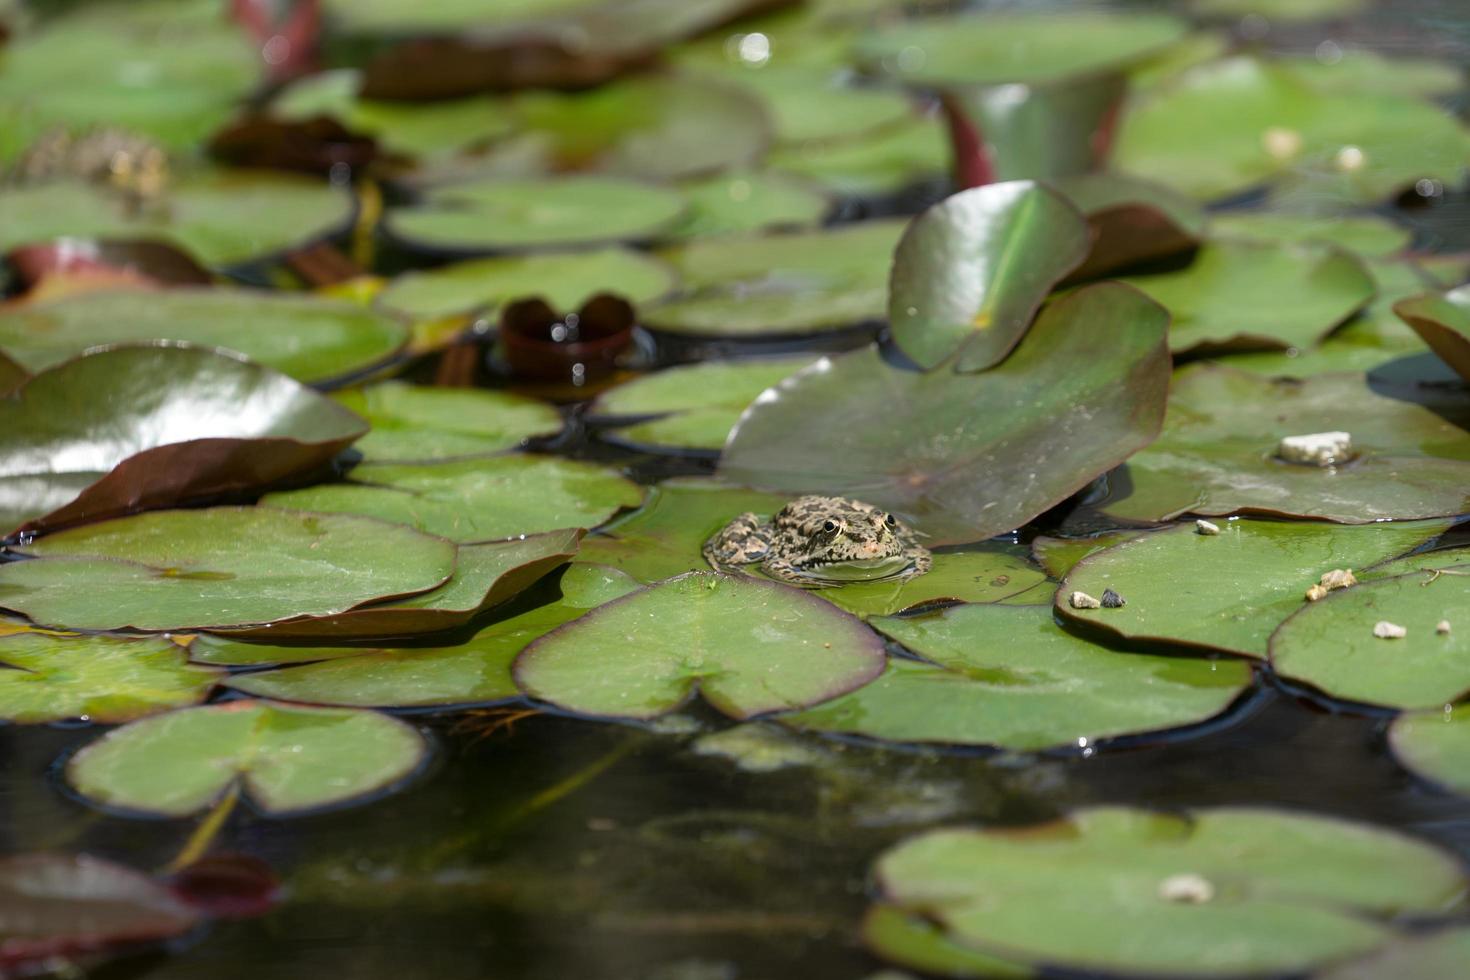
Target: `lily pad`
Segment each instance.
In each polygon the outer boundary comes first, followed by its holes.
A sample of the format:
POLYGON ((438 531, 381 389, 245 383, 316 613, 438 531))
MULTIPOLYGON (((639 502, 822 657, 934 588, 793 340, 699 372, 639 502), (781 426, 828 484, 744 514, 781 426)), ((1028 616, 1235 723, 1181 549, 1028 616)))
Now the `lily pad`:
POLYGON ((365 432, 363 420, 296 382, 253 364, 206 349, 157 346, 101 350, 39 374, 0 404, 0 523, 4 530, 57 527, 228 492, 259 489, 320 467, 365 432))
POLYGON ((1239 17, 1254 15, 1287 22, 1308 21, 1348 16, 1363 10, 1368 4, 1368 0, 1194 0, 1193 6, 1196 11, 1206 16, 1239 17))
POLYGON ((811 140, 839 140, 857 137, 907 119, 912 111, 909 97, 901 91, 870 86, 857 87, 848 83, 847 73, 822 66, 782 63, 767 63, 756 70, 743 66, 725 72, 722 77, 755 93, 766 105, 773 119, 776 141, 787 144, 811 140))
POLYGON ((1048 188, 1030 181, 1011 181, 965 190, 924 211, 910 223, 894 254, 888 309, 895 344, 925 370, 935 367, 959 351, 955 366, 959 371, 981 371, 1003 360, 1021 338, 1049 290, 1084 260, 1092 244, 1087 222, 1069 201, 1048 188))
POLYGON ((985 745, 1021 751, 1067 746, 1088 746, 1101 739, 1152 732, 1202 723, 1222 712, 1250 686, 1253 672, 1244 661, 1216 661, 1112 652, 1060 629, 1044 607, 970 604, 927 615, 874 619, 871 625, 931 662, 892 659, 883 677, 858 691, 781 720, 798 727, 895 741, 985 745))
POLYGON ((1389 745, 1398 761, 1417 775, 1459 794, 1470 794, 1470 775, 1465 762, 1470 758, 1470 709, 1446 705, 1443 710, 1404 713, 1395 719, 1388 732, 1389 745))
POLYGON ((937 921, 950 941, 1022 963, 1095 973, 1123 973, 1178 977, 1304 973, 1318 965, 1366 953, 1390 940, 1395 933, 1375 920, 1413 912, 1434 913, 1459 898, 1466 883, 1452 856, 1415 838, 1366 825, 1317 816, 1254 808, 1222 808, 1177 815, 1114 807, 1078 810, 1062 821, 1025 829, 939 829, 902 843, 879 858, 877 873, 884 901, 937 921))
POLYGON ((176 711, 138 721, 111 731, 72 756, 66 767, 67 782, 88 801, 113 809, 141 814, 181 817, 206 809, 236 784, 265 814, 277 816, 342 804, 392 788, 419 768, 428 754, 428 746, 415 728, 376 712, 297 707, 250 699, 176 711))
POLYGON ((647 419, 618 429, 605 438, 618 443, 654 451, 683 450, 718 452, 745 408, 765 390, 813 361, 811 356, 714 361, 669 368, 610 389, 595 400, 587 412, 593 424, 612 425, 638 418, 647 419))
POLYGON ((392 318, 351 303, 308 296, 239 289, 178 288, 163 290, 114 290, 91 292, 0 313, 0 347, 33 372, 49 368, 98 345, 165 340, 229 349, 305 383, 318 383, 356 373, 387 360, 407 342, 407 327, 392 318))
POLYGON ((823 359, 771 389, 745 413, 725 449, 719 474, 728 481, 797 493, 833 493, 855 497, 899 513, 933 545, 975 542, 1019 527, 1153 440, 1162 417, 1168 383, 1167 316, 1161 307, 1126 286, 1108 283, 1087 287, 1049 305, 1005 362, 982 375, 922 371, 888 362, 876 346, 823 359))
MULTIPOLYGON (((245 693, 292 701, 360 707, 435 707, 503 701, 521 696, 511 676, 511 662, 530 642, 595 607, 637 589, 637 582, 610 570, 582 564, 571 566, 563 578, 563 599, 489 626, 464 643, 455 647, 334 651, 343 655, 302 666, 236 675, 228 685, 245 693)), ((268 659, 270 651, 290 648, 266 648, 258 653, 268 659)))
POLYGON ((1135 530, 1117 530, 1084 537, 1068 538, 1053 537, 1044 535, 1034 538, 1031 546, 1032 556, 1046 573, 1057 578, 1062 578, 1082 559, 1134 537, 1143 532, 1135 530))
POLYGON ((1274 211, 1225 211, 1212 216, 1210 228, 1213 237, 1219 240, 1238 240, 1295 244, 1330 244, 1364 257, 1386 257, 1403 251, 1411 242, 1411 232, 1389 220, 1375 215, 1320 215, 1274 211))
POLYGON ((778 173, 744 171, 735 173, 725 173, 685 183, 681 187, 690 206, 684 217, 665 237, 673 239, 687 239, 751 233, 772 229, 795 229, 817 226, 831 209, 832 200, 811 182, 778 173))
POLYGON ((329 484, 266 495, 261 502, 270 506, 367 516, 406 525, 462 543, 488 541, 573 527, 590 528, 601 524, 624 507, 636 507, 642 500, 642 488, 612 470, 601 466, 549 456, 509 454, 481 459, 417 465, 365 464, 353 469, 350 483, 329 484))
POLYGON ((1241 520, 1222 523, 1220 535, 1200 535, 1192 523, 1145 534, 1083 559, 1069 573, 1056 592, 1056 609, 1062 617, 1129 641, 1155 641, 1264 658, 1268 640, 1278 624, 1305 605, 1305 591, 1332 569, 1361 569, 1411 550, 1446 530, 1448 522, 1428 521, 1360 527, 1325 524, 1241 520), (1099 598, 1110 588, 1127 603, 1119 608, 1077 609, 1068 600, 1074 590, 1099 598))
POLYGON ((369 602, 427 592, 448 580, 456 564, 453 544, 404 527, 354 516, 288 512, 272 508, 218 507, 200 510, 159 511, 97 523, 55 533, 11 550, 34 559, 0 564, 0 604, 38 623, 93 630, 134 629, 159 631, 258 624, 305 616, 329 616, 369 602))
POLYGON ((2 352, 0 352, 0 397, 8 395, 23 384, 30 376, 26 370, 2 352))
POLYGON ((516 683, 527 695, 581 714, 648 720, 677 709, 697 691, 707 703, 736 720, 817 703, 858 688, 881 673, 886 658, 881 641, 858 620, 797 588, 708 572, 693 572, 638 590, 542 637, 523 651, 512 666, 516 683), (631 630, 641 638, 635 646, 625 642, 631 630))
POLYGON ((136 639, 102 636, 74 636, 27 632, 0 637, 0 660, 8 669, 0 670, 0 718, 12 723, 39 724, 76 718, 101 723, 115 723, 202 701, 224 674, 222 670, 188 663, 186 651, 168 640, 151 638, 136 639))
POLYGON ((532 438, 552 436, 561 431, 563 421, 559 412, 548 403, 502 391, 419 386, 391 380, 370 387, 337 393, 334 399, 369 421, 373 428, 356 446, 369 462, 425 462, 495 454, 519 447, 532 438))
POLYGON ((378 296, 380 305, 422 319, 479 311, 486 315, 517 299, 541 296, 556 310, 577 309, 597 293, 612 292, 639 306, 668 292, 675 286, 676 276, 665 264, 640 252, 615 246, 575 252, 496 256, 459 262, 433 269, 408 272, 395 277, 378 296))
POLYGON ((1201 350, 1306 347, 1321 339, 1373 299, 1375 287, 1372 277, 1359 258, 1338 249, 1219 241, 1202 247, 1191 265, 1180 271, 1124 279, 1155 299, 1171 312, 1170 346, 1177 353, 1201 350))
POLYGON ((1404 300, 1394 305, 1394 312, 1413 328, 1430 348, 1463 378, 1470 379, 1470 287, 1462 287, 1440 295, 1425 295, 1404 300))
POLYGON ((799 144, 773 149, 766 159, 771 169, 804 177, 842 195, 864 198, 897 193, 914 185, 943 179, 950 164, 950 148, 944 128, 936 117, 911 119, 856 138, 840 140, 806 140, 799 144))
POLYGON ((1135 265, 1176 255, 1197 247, 1204 238, 1208 219, 1199 204, 1165 186, 1114 174, 1096 173, 1054 179, 1049 183, 1071 201, 1086 217, 1092 236, 1091 250, 1084 261, 1070 275, 1073 282, 1096 278, 1135 265))
POLYGON ((440 587, 409 598, 363 606, 335 615, 273 623, 266 626, 227 631, 230 636, 284 641, 406 637, 460 627, 480 613, 510 600, 576 554, 582 529, 570 529, 526 536, 516 540, 459 546, 455 575, 440 587))
POLYGON ((1413 936, 1387 946, 1372 956, 1337 967, 1321 974, 1322 980, 1375 980, 1382 977, 1392 977, 1396 980, 1435 980, 1454 975, 1470 955, 1470 928, 1450 928, 1441 931, 1413 936))
POLYGON ((863 921, 863 939, 868 948, 884 960, 943 977, 1025 978, 1035 976, 1034 971, 967 947, 948 938, 941 927, 922 914, 907 912, 886 904, 876 904, 870 908, 863 921))
POLYGON ((1394 387, 1377 390, 1362 375, 1326 374, 1301 379, 1269 379, 1211 363, 1188 366, 1176 374, 1164 430, 1154 445, 1132 457, 1104 507, 1111 516, 1136 520, 1165 520, 1184 513, 1211 515, 1248 513, 1319 518, 1348 523, 1422 518, 1464 513, 1470 479, 1470 397, 1455 389, 1394 387), (1282 437, 1342 430, 1351 435, 1353 459, 1343 465, 1326 468, 1286 463, 1274 456, 1282 437))
POLYGON ((816 591, 817 595, 852 613, 863 617, 887 615, 930 604, 959 602, 978 603, 996 602, 1016 596, 1045 581, 1045 575, 1027 562, 1022 552, 1013 546, 988 542, 976 548, 958 552, 944 552, 934 555, 932 568, 924 574, 904 581, 855 582, 816 591))
POLYGON ((1355 586, 1308 605, 1283 622, 1270 639, 1271 662, 1278 676, 1310 685, 1333 698, 1403 709, 1436 709, 1460 700, 1470 689, 1470 602, 1470 567, 1463 567, 1456 573, 1421 572, 1355 586), (1406 629, 1406 637, 1383 640, 1374 634, 1376 623, 1387 620, 1406 629), (1439 634, 1435 628, 1442 620, 1453 624, 1450 632, 1439 634))
POLYGON ((554 248, 653 238, 682 216, 686 206, 682 196, 673 190, 618 177, 568 176, 524 179, 493 178, 439 185, 426 193, 418 206, 391 210, 384 221, 390 233, 411 246, 439 251, 474 252, 554 248))
POLYGON ((681 290, 642 310, 644 325, 657 331, 699 337, 747 337, 813 334, 872 323, 884 317, 890 259, 904 225, 902 221, 885 220, 846 225, 829 230, 724 238, 672 247, 658 253, 681 275, 681 290))
POLYGON ((1296 77, 1316 89, 1331 94, 1360 93, 1374 95, 1386 93, 1431 98, 1449 96, 1458 92, 1465 82, 1464 70, 1456 64, 1424 58, 1394 56, 1390 58, 1370 49, 1358 47, 1340 47, 1335 58, 1324 59, 1314 56, 1283 59, 1282 63, 1296 77))

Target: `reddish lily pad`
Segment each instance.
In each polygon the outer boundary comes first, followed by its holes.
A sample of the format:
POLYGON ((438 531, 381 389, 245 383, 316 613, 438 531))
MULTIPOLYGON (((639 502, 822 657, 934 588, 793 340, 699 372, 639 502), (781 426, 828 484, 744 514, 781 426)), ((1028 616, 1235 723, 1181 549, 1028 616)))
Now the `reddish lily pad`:
POLYGON ((1162 185, 1114 174, 1083 174, 1049 181, 1085 215, 1092 234, 1092 247, 1085 260, 1069 277, 1075 282, 1096 278, 1131 266, 1176 255, 1197 247, 1204 238, 1207 221, 1204 211, 1196 202, 1162 185))
POLYGON ((973 542, 1019 527, 1153 440, 1161 420, 1168 381, 1167 316, 1159 306, 1127 286, 1100 283, 1049 304, 1006 362, 981 375, 921 371, 888 362, 876 346, 823 359, 768 391, 743 416, 724 452, 719 474, 733 482, 796 493, 831 493, 854 497, 898 512, 933 545, 973 542))
POLYGON ((1413 328, 1431 349, 1463 378, 1470 380, 1470 287, 1462 287, 1440 295, 1426 295, 1403 300, 1394 305, 1394 311, 1413 328))

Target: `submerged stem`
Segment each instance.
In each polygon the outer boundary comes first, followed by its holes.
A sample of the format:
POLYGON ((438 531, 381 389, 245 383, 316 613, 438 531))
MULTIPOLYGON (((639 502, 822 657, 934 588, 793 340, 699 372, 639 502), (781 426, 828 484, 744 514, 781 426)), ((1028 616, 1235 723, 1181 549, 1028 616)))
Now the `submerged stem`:
POLYGON ((198 861, 209 849, 232 813, 240 794, 238 781, 233 782, 191 834, 184 846, 171 862, 162 869, 163 874, 173 874, 198 861))

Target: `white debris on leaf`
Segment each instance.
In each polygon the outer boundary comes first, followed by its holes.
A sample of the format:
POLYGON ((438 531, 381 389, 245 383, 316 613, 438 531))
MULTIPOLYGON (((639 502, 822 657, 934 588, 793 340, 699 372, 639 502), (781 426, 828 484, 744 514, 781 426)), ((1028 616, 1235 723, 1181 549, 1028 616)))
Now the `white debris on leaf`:
POLYGON ((1376 637, 1383 639, 1395 639, 1404 638, 1407 632, 1405 628, 1387 621, 1380 621, 1373 627, 1373 632, 1376 637))
POLYGON ((1277 446, 1276 456, 1287 462, 1325 467, 1345 461, 1351 453, 1351 435, 1341 430, 1284 437, 1277 446))
POLYGON ((1311 586, 1306 592, 1307 601, 1314 602, 1325 597, 1329 592, 1350 587, 1359 583, 1351 569, 1334 569, 1321 575, 1318 583, 1311 586))
POLYGON ((1097 609, 1101 607, 1101 602, 1097 598, 1080 591, 1073 591, 1069 597, 1069 602, 1072 607, 1076 609, 1097 609))
POLYGON ((1448 620, 1441 620, 1436 626, 1436 633, 1440 635, 1447 635, 1451 633, 1451 625, 1448 620))
POLYGON ((1328 590, 1323 586, 1319 584, 1314 584, 1307 589, 1304 597, 1310 602, 1316 602, 1323 598, 1328 594, 1328 590))
POLYGON ((1171 876, 1160 883, 1158 890, 1159 897, 1166 901, 1187 904, 1202 904, 1211 901, 1215 894, 1214 886, 1208 879, 1197 873, 1184 873, 1171 876))
POLYGON ((1208 536, 1220 535, 1221 531, 1219 526, 1207 520, 1199 519, 1195 521, 1197 534, 1208 536))

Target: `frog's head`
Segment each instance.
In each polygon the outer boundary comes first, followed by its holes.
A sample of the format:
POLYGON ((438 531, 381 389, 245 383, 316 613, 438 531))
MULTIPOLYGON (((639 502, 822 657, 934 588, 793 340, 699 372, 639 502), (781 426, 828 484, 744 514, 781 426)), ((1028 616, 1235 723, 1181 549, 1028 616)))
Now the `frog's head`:
POLYGON ((806 496, 790 502, 777 517, 776 523, 793 529, 800 543, 800 554, 789 556, 794 566, 815 571, 832 564, 854 562, 876 562, 907 557, 912 549, 906 529, 891 513, 859 501, 836 497, 806 496))

